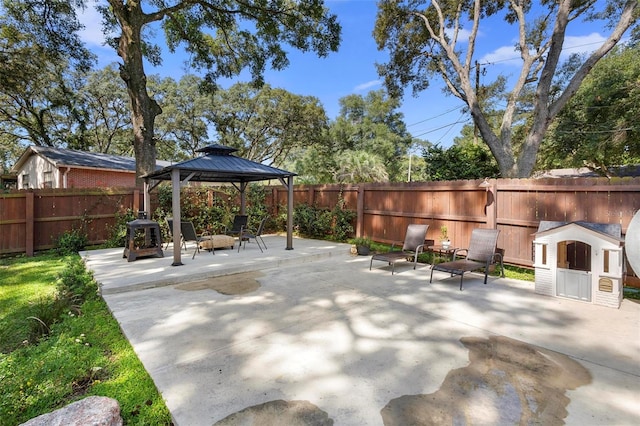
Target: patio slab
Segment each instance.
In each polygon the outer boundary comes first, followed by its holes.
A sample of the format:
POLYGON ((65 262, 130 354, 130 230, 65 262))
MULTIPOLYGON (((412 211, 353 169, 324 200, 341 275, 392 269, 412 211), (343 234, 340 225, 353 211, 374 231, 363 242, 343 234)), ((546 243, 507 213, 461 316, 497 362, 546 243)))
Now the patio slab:
MULTIPOLYGON (((302 239, 294 239, 294 250, 286 251, 284 237, 270 236, 266 253, 248 245, 246 251, 220 251, 183 257, 184 266, 170 267, 171 258, 148 258, 129 263, 111 251, 87 252, 87 264, 102 285, 103 297, 165 399, 177 425, 210 425, 245 409, 274 401, 309 401, 338 425, 381 425, 390 418, 402 425, 401 416, 431 401, 455 423, 511 424, 525 414, 544 424, 549 419, 525 412, 527 403, 545 401, 546 385, 555 385, 555 423, 640 425, 640 366, 640 305, 625 299, 620 310, 534 294, 531 282, 492 278, 485 287, 481 275, 465 275, 464 291, 458 291, 459 278, 435 272, 433 284, 429 284, 430 267, 398 264, 393 277, 388 266, 378 264, 369 272, 369 257, 350 256, 349 245, 302 239), (543 368, 528 373, 499 368, 503 353, 496 352, 495 359, 483 359, 478 348, 502 348, 510 346, 542 354, 541 359, 556 360, 554 365, 571 366, 576 375, 564 377, 543 368), (244 274, 260 286, 243 294, 222 294, 211 287, 187 284, 217 276, 220 283, 244 274), (507 372, 500 383, 502 395, 497 400, 486 377, 507 372), (462 388, 457 382, 482 371, 482 381, 465 382, 462 388)), ((538 407, 540 412, 553 412, 552 405, 538 407)))

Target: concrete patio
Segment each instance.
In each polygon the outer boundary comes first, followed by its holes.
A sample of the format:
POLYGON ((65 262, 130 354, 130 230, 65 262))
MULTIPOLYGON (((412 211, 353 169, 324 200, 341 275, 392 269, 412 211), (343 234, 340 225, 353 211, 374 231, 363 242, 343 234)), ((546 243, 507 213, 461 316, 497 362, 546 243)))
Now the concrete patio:
POLYGON ((99 250, 82 253, 102 288, 103 297, 165 399, 177 425, 210 425, 245 409, 273 401, 306 401, 339 425, 381 425, 406 423, 402 416, 422 404, 450 424, 513 424, 524 418, 539 423, 640 425, 640 305, 626 299, 619 310, 534 294, 533 283, 491 277, 485 287, 479 274, 465 276, 464 291, 458 291, 459 279, 436 271, 433 284, 429 284, 429 265, 397 264, 395 276, 383 262, 376 262, 369 272, 369 258, 350 255, 350 245, 294 238, 294 250, 285 250, 285 237, 266 236, 267 250, 262 254, 254 242, 243 249, 202 252, 191 260, 192 248, 182 256, 183 266, 171 267, 171 251, 162 258, 144 258, 131 263, 122 258, 122 249, 99 250), (516 355, 524 348, 536 353, 562 371, 573 371, 565 377, 548 368, 532 368, 516 355), (246 291, 227 295, 215 290, 217 284, 240 279, 257 284, 246 291), (479 356, 478 348, 499 348, 491 360, 479 356), (510 357, 501 357, 500 349, 510 346, 517 347, 510 357), (500 391, 486 378, 500 374, 500 391), (458 387, 461 376, 476 378, 458 387))

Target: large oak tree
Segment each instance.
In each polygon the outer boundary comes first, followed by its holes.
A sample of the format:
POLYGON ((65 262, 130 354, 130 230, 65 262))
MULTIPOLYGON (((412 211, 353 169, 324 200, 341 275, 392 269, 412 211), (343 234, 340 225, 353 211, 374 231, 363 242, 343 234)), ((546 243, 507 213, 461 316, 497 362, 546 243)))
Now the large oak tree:
POLYGON ((207 70, 206 81, 213 87, 219 78, 236 76, 248 69, 254 83, 261 84, 267 65, 276 70, 285 68, 288 64, 287 54, 283 46, 287 45, 302 51, 313 51, 322 57, 338 49, 341 28, 335 16, 329 13, 322 0, 180 0, 108 0, 108 6, 101 7, 107 30, 119 33, 111 41, 122 61, 119 74, 126 83, 131 103, 131 115, 138 177, 155 169, 156 155, 154 133, 154 120, 162 111, 161 107, 148 93, 143 57, 156 65, 161 64, 160 50, 146 31, 154 23, 159 23, 163 29, 168 47, 171 52, 182 46, 189 55, 190 67, 207 70))
POLYGON ((542 0, 538 2, 527 0, 381 0, 374 33, 379 48, 390 50, 390 61, 379 66, 379 73, 384 77, 390 94, 400 96, 405 86, 412 86, 415 93, 427 88, 433 76, 442 78, 449 92, 466 104, 483 139, 487 143, 498 163, 502 177, 529 177, 533 171, 539 147, 550 124, 575 93, 596 63, 619 42, 627 30, 637 24, 640 8, 638 0, 608 0, 604 9, 596 10, 596 0, 542 0), (476 58, 475 51, 479 32, 486 18, 500 16, 518 29, 516 47, 522 61, 522 67, 510 90, 503 94, 506 103, 498 131, 493 131, 482 97, 475 87, 476 58), (609 20, 611 31, 603 44, 589 55, 575 68, 562 87, 555 86, 555 77, 561 65, 560 59, 568 26, 580 19, 609 20), (526 126, 522 138, 515 138, 513 130, 515 124, 526 126))

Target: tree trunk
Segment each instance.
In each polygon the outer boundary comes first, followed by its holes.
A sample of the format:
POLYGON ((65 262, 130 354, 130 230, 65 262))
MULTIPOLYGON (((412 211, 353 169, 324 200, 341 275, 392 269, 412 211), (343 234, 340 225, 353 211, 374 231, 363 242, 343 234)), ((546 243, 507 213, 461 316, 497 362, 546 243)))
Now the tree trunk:
POLYGON ((156 151, 154 135, 154 129, 155 117, 162 113, 162 110, 155 100, 150 97, 146 88, 146 76, 144 70, 141 45, 141 30, 145 23, 144 16, 139 8, 129 8, 116 12, 122 31, 117 51, 123 62, 120 66, 120 76, 125 81, 130 99, 132 125, 133 129, 133 140, 136 163, 136 183, 140 186, 142 182, 141 176, 156 169, 156 151))

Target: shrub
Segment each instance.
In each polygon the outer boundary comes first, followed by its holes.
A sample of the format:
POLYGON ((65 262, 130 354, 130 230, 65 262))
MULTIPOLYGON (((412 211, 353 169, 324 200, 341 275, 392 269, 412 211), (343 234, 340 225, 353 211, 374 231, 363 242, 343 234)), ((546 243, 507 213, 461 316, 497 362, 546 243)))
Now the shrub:
POLYGON ((86 268, 84 262, 81 258, 73 256, 69 259, 67 264, 58 277, 56 285, 57 297, 67 301, 69 306, 76 303, 80 304, 89 299, 96 296, 98 288, 92 274, 86 268))
POLYGON ((114 226, 110 228, 110 236, 108 240, 103 244, 107 247, 124 247, 126 243, 126 236, 127 228, 126 224, 138 218, 136 217, 132 209, 127 209, 121 213, 116 213, 116 222, 114 226))
POLYGON ((88 238, 87 233, 79 229, 73 229, 70 231, 68 231, 59 236, 55 243, 57 251, 61 255, 68 255, 76 253, 84 249, 88 243, 88 238))

